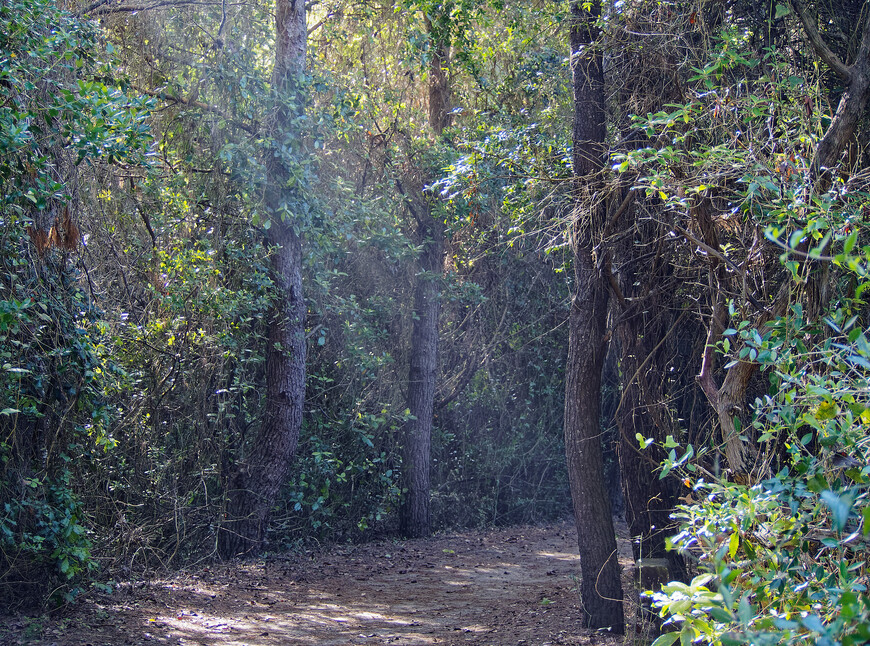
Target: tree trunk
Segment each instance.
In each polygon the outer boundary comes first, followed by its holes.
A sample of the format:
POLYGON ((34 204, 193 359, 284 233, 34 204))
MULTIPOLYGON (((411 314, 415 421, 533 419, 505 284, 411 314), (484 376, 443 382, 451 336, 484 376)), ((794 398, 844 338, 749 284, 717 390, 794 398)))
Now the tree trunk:
POLYGON ((573 21, 570 38, 575 111, 573 137, 574 168, 579 194, 573 238, 576 290, 569 317, 569 348, 566 367, 565 437, 569 479, 578 534, 581 565, 581 597, 584 627, 608 628, 621 634, 624 630, 621 579, 610 503, 605 485, 600 437, 601 380, 607 345, 606 331, 608 288, 598 269, 593 249, 596 236, 604 230, 603 201, 592 199, 604 167, 606 124, 601 53, 591 47, 597 35, 594 24, 601 5, 595 4, 595 13, 584 10, 581 1, 572 4, 573 21), (587 222, 580 223, 580 208, 589 208, 587 222))
MULTIPOLYGON (((625 503, 625 515, 632 541, 634 559, 667 559, 672 578, 685 578, 685 568, 679 553, 666 551, 665 537, 675 533, 675 523, 669 518, 676 504, 667 481, 659 478, 660 461, 652 447, 642 452, 636 438, 637 434, 663 442, 669 433, 677 437, 667 409, 668 395, 664 390, 664 383, 667 378, 660 368, 667 360, 659 355, 659 346, 680 320, 673 322, 666 306, 658 301, 645 306, 645 310, 620 325, 617 332, 621 354, 622 392, 617 420, 620 437, 619 459, 625 503)), ((635 276, 630 272, 628 279, 624 280, 624 293, 628 294, 635 276)))
MULTIPOLYGON (((438 322, 440 311, 440 285, 442 254, 442 233, 437 225, 428 228, 421 222, 418 232, 423 239, 424 250, 420 262, 420 271, 416 277, 413 332, 412 330, 407 406, 413 418, 405 424, 403 436, 403 463, 404 485, 407 491, 400 512, 400 532, 407 537, 424 537, 430 534, 430 457, 433 411, 437 372, 438 336, 438 322)), ((424 207, 422 217, 435 223, 428 208, 424 207)))
MULTIPOLYGON (((263 422, 249 455, 231 477, 226 516, 219 538, 219 552, 223 558, 258 552, 262 546, 271 510, 286 479, 290 463, 295 452, 302 420, 305 388, 305 368, 307 349, 305 335, 305 305, 302 292, 302 259, 301 240, 292 220, 304 197, 297 188, 288 187, 289 167, 293 162, 288 152, 268 157, 265 201, 271 220, 266 242, 272 247, 271 274, 276 294, 269 322, 268 346, 266 350, 266 401, 263 422)), ((292 125, 303 109, 304 103, 300 94, 306 54, 306 14, 303 0, 278 0, 276 8, 276 55, 273 80, 279 99, 271 135, 278 150, 298 150, 300 137, 292 125)))
MULTIPOLYGON (((407 537, 422 537, 430 535, 430 460, 434 402, 437 382, 440 300, 440 282, 442 273, 444 225, 433 212, 432 198, 424 194, 425 180, 413 188, 415 195, 408 200, 409 207, 416 222, 416 243, 423 247, 416 278, 411 353, 408 383, 407 407, 412 416, 403 428, 403 482, 406 492, 400 510, 400 532, 407 537)), ((430 129, 438 137, 449 122, 449 86, 447 73, 448 47, 442 40, 436 44, 430 65, 428 84, 430 129)))

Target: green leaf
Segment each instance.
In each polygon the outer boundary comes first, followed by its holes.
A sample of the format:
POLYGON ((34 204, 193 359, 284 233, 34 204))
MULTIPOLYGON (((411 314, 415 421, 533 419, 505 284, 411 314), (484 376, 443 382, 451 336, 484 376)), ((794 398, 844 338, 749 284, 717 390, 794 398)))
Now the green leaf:
POLYGON ((776 6, 774 19, 778 19, 790 14, 791 10, 789 6, 784 4, 777 4, 776 6))
POLYGON ((731 536, 729 540, 729 557, 733 560, 735 556, 739 547, 740 541, 738 532, 734 532, 731 536))
POLYGON ((650 646, 670 646, 676 642, 679 637, 679 633, 672 632, 670 633, 666 633, 657 638, 650 646))
POLYGON ((844 253, 848 254, 853 250, 857 242, 858 233, 857 230, 850 234, 844 243, 844 253))
POLYGON ((821 620, 817 615, 809 615, 802 619, 801 623, 808 629, 815 632, 822 634, 826 632, 824 625, 821 620))
POLYGON ((793 249, 797 247, 800 243, 804 236, 804 231, 801 229, 793 232, 789 237, 788 246, 793 249))
POLYGON ((853 592, 849 591, 845 591, 840 598, 841 616, 843 619, 850 620, 856 616, 860 608, 857 595, 853 592))
POLYGON ((752 606, 749 602, 748 593, 740 599, 737 611, 738 616, 742 624, 749 625, 754 614, 752 606))
POLYGON ((823 501, 831 510, 833 516, 834 526, 837 532, 842 532, 848 520, 852 508, 853 500, 851 496, 845 494, 841 496, 830 490, 821 491, 821 497, 823 501))

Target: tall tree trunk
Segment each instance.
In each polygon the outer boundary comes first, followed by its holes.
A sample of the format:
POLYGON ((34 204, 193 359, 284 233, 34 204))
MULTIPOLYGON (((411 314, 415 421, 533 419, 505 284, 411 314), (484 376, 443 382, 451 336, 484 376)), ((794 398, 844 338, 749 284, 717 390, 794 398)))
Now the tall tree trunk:
POLYGON ((577 290, 572 303, 569 319, 569 348, 566 368, 565 437, 569 479, 578 534, 581 563, 581 597, 584 626, 592 628, 607 627, 618 633, 624 632, 623 599, 615 535, 609 498, 605 487, 600 436, 601 377, 607 348, 606 327, 608 300, 608 287, 599 270, 593 248, 604 227, 603 201, 592 197, 601 182, 605 153, 606 120, 601 53, 592 47, 597 35, 595 20, 601 9, 597 2, 593 11, 584 10, 582 1, 572 3, 572 24, 570 38, 574 99, 573 160, 579 195, 572 239, 577 290), (590 209, 583 222, 579 222, 582 208, 590 209))
MULTIPOLYGON (((302 259, 301 240, 292 220, 304 199, 298 188, 288 187, 289 167, 294 162, 283 153, 269 156, 265 201, 271 220, 266 242, 272 247, 271 274, 276 294, 269 322, 268 346, 266 350, 266 402, 263 422, 251 452, 232 476, 228 496, 226 519, 219 537, 219 552, 223 558, 256 552, 262 547, 271 509, 288 474, 289 466, 296 449, 303 413, 307 346, 305 336, 305 306, 302 290, 302 259)), ((298 150, 300 135, 294 128, 294 121, 305 107, 300 95, 305 63, 307 36, 304 0, 278 0, 276 7, 276 54, 273 78, 279 106, 275 114, 271 134, 277 150, 298 150)))
MULTIPOLYGON (((433 212, 432 198, 424 194, 425 182, 413 187, 414 197, 406 195, 409 207, 415 220, 415 242, 423 248, 416 278, 407 401, 407 407, 413 417, 406 422, 403 431, 403 481, 406 492, 400 511, 400 532, 407 537, 422 537, 430 534, 430 461, 434 403, 437 380, 438 346, 439 342, 440 282, 443 269, 443 249, 444 225, 433 212)), ((435 136, 440 136, 449 121, 449 85, 447 72, 448 48, 444 40, 438 40, 430 63, 428 83, 430 128, 435 136)))
POLYGON ((441 266, 443 253, 442 232, 433 219, 427 205, 422 208, 422 222, 418 223, 418 234, 424 247, 415 286, 414 319, 411 343, 407 407, 413 417, 406 422, 403 435, 403 473, 406 492, 400 512, 400 532, 407 537, 424 537, 430 534, 430 457, 434 399, 436 386, 438 351, 438 322, 440 311, 440 290, 441 266), (432 226, 426 227, 427 218, 432 226))

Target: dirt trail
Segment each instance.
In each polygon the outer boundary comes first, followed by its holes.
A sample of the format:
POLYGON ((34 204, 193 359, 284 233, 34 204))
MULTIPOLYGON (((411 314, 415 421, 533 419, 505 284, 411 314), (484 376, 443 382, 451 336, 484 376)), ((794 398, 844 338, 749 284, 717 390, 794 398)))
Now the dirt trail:
POLYGON ((581 629, 575 577, 579 570, 575 529, 570 522, 540 527, 518 527, 438 536, 428 540, 382 541, 356 546, 341 546, 313 556, 214 566, 162 580, 126 587, 114 595, 86 601, 71 614, 58 619, 20 620, 0 630, 0 644, 28 644, 49 646, 122 645, 238 646, 307 645, 330 646, 464 644, 483 646, 521 645, 530 646, 622 643, 622 638, 581 629))

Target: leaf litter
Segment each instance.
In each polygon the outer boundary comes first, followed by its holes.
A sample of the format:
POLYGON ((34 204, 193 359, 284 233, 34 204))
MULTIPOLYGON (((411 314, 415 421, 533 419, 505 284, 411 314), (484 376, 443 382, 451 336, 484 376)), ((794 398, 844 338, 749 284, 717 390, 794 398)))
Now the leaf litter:
MULTIPOLYGON (((606 645, 623 643, 624 637, 583 629, 578 591, 579 562, 576 531, 571 521, 541 526, 522 526, 446 534, 418 540, 382 540, 360 545, 340 545, 317 553, 281 555, 252 561, 215 564, 178 573, 169 578, 123 585, 112 595, 92 595, 62 615, 35 619, 9 618, 8 629, 0 629, 0 645, 25 644, 37 646, 294 646, 447 645, 506 646, 606 645)), ((630 546, 623 538, 619 555, 624 571, 630 571, 630 546)), ((632 619, 627 601, 626 618, 632 619)))

